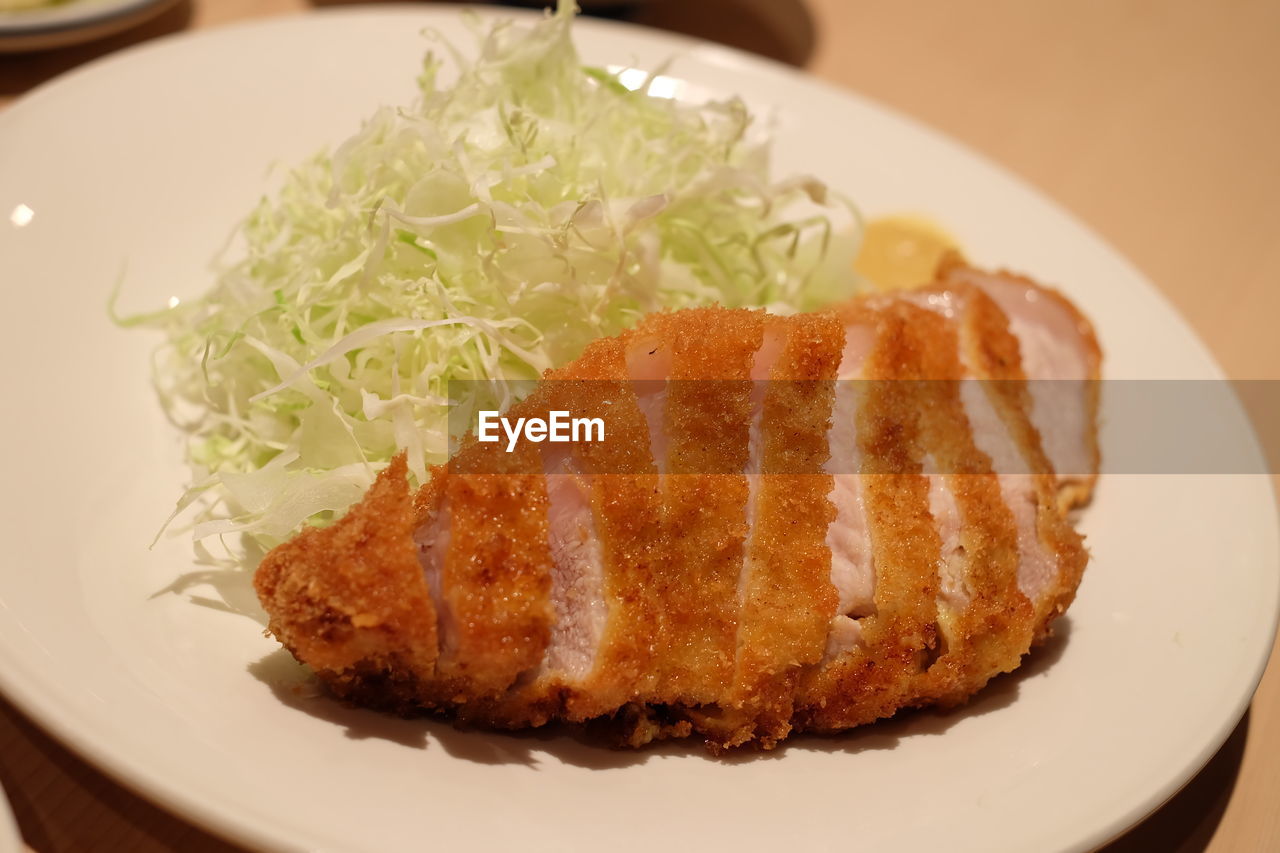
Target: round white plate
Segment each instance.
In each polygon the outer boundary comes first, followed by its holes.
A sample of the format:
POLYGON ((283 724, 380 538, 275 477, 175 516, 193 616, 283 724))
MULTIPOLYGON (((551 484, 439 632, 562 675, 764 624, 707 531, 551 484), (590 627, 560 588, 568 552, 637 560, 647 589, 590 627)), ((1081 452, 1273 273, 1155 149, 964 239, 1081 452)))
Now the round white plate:
POLYGON ((24 847, 17 825, 2 787, 0 787, 0 853, 21 853, 24 847))
MULTIPOLYGON (((153 335, 116 330, 107 320, 106 297, 128 263, 122 311, 140 310, 199 293, 211 282, 206 262, 264 189, 269 162, 293 162, 349 134, 377 104, 408 102, 424 48, 417 31, 430 23, 466 44, 454 9, 396 9, 327 12, 165 40, 93 64, 37 91, 0 116, 0 260, 5 326, 0 347, 7 485, 0 500, 0 688, 29 715, 121 780, 191 819, 249 845, 290 849, 393 850, 431 848, 637 851, 699 845, 719 849, 1085 850, 1117 834, 1168 798, 1212 755, 1242 714, 1260 675, 1276 624, 1280 554, 1270 483, 1262 476, 1111 476, 1082 521, 1094 558, 1059 640, 956 714, 918 714, 833 739, 800 738, 773 753, 714 760, 684 743, 628 754, 599 749, 562 734, 496 735, 352 710, 307 691, 299 670, 251 618, 156 592, 200 571, 181 537, 146 547, 184 482, 178 438, 162 416, 147 382, 153 335)), ((820 173, 872 212, 925 211, 952 229, 978 262, 1023 270, 1063 287, 1097 323, 1111 377, 1216 378, 1219 370, 1182 320, 1135 269, 1050 201, 958 145, 859 97, 736 52, 617 25, 582 20, 576 36, 586 62, 657 65, 675 53, 671 74, 703 91, 742 93, 756 108, 777 108, 776 170, 820 173)), ((1239 411, 1222 412, 1224 441, 1253 441, 1239 411)), ((252 602, 247 583, 223 591, 252 602)), ((187 593, 216 599, 206 586, 187 593)))
POLYGON ((42 50, 72 45, 107 36, 144 22, 174 4, 178 0, 64 0, 57 3, 10 10, 0 9, 0 52, 12 52, 42 50))

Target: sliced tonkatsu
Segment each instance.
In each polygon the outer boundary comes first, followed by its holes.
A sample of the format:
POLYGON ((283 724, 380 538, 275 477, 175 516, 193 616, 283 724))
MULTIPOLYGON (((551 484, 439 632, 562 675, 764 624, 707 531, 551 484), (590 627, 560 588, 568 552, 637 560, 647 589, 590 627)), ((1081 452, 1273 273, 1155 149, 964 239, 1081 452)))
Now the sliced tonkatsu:
POLYGON ((579 359, 547 376, 507 417, 536 418, 561 410, 603 421, 605 439, 567 444, 521 442, 513 449, 467 436, 455 457, 412 494, 402 458, 388 466, 363 501, 332 527, 306 530, 265 557, 255 582, 275 636, 342 698, 403 713, 426 710, 505 729, 609 718, 625 745, 697 733, 714 751, 752 742, 770 748, 794 730, 839 731, 921 705, 962 703, 996 674, 1013 670, 1075 596, 1088 555, 1065 513, 1088 501, 1098 464, 1096 387, 1101 357, 1090 325, 1064 297, 1017 276, 981 272, 952 261, 928 288, 861 299, 829 312, 780 318, 758 311, 707 308, 652 315, 631 332, 592 343, 579 359))

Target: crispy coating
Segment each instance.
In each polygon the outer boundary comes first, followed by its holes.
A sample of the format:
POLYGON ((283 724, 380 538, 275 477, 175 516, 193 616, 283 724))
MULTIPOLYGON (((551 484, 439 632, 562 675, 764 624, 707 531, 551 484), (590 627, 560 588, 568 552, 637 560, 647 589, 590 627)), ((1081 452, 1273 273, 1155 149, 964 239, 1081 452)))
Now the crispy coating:
POLYGON ((270 617, 269 630, 300 660, 310 664, 336 694, 370 705, 404 711, 419 705, 418 685, 434 678, 438 644, 436 612, 423 580, 412 537, 415 519, 404 457, 399 457, 381 474, 364 499, 328 529, 307 528, 295 538, 271 551, 260 564, 254 579, 256 591, 270 617))
POLYGON ((819 663, 838 600, 830 580, 830 554, 824 538, 836 512, 827 499, 832 479, 822 469, 828 458, 827 438, 844 333, 840 323, 834 315, 819 315, 804 323, 772 318, 767 321, 769 331, 784 341, 764 392, 761 432, 761 475, 757 487, 755 516, 739 598, 741 602, 733 683, 714 709, 701 709, 697 726, 711 748, 723 749, 754 741, 769 748, 790 733, 796 685, 803 668, 819 663))
MULTIPOLYGON (((924 290, 936 292, 950 291, 964 296, 968 315, 962 325, 966 346, 984 368, 979 378, 1016 381, 1007 387, 998 388, 1000 393, 1016 395, 1016 382, 1027 380, 1017 342, 1010 333, 1008 318, 976 282, 987 275, 966 265, 958 254, 950 253, 940 262, 936 283, 924 290)), ((1085 367, 1085 376, 1066 378, 1083 380, 1087 423, 1092 427, 1084 437, 1089 472, 1061 472, 1056 481, 1059 504, 1062 513, 1087 505, 1091 500, 1102 460, 1096 427, 1100 404, 1102 351, 1092 324, 1074 304, 1056 289, 1039 284, 1024 276, 1002 270, 995 275, 1004 280, 1021 284, 1065 312, 1073 322, 1085 367)), ((1051 472, 1053 467, 1044 459, 1039 440, 1019 443, 1028 454, 1040 454, 1031 470, 1051 472)), ((1030 410, 1025 396, 1013 402, 1025 413, 1030 410)))
POLYGON ((949 704, 961 702, 996 675, 1016 668, 1032 636, 1033 607, 1017 587, 1018 556, 1015 523, 988 457, 976 445, 956 381, 966 377, 960 358, 958 338, 947 318, 904 302, 889 309, 899 315, 907 332, 915 341, 918 375, 912 378, 930 380, 917 384, 920 399, 914 409, 919 418, 922 443, 938 465, 955 500, 961 521, 957 571, 965 580, 967 599, 963 607, 945 606, 939 609, 939 627, 944 648, 927 672, 916 700, 949 704))
POLYGON ((858 414, 858 443, 863 457, 861 468, 875 572, 875 612, 860 620, 864 643, 804 673, 797 696, 797 728, 815 731, 838 731, 885 717, 910 704, 918 680, 937 649, 940 539, 929 510, 929 482, 922 474, 924 461, 917 408, 921 384, 905 380, 917 379, 913 366, 918 362, 917 340, 907 329, 904 316, 859 302, 841 312, 847 324, 863 324, 876 329, 876 340, 864 373, 869 381, 858 414))
POLYGON ((669 476, 662 482, 665 536, 657 566, 662 567, 649 580, 659 588, 662 605, 657 659, 659 678, 653 700, 666 704, 714 704, 732 682, 738 624, 737 588, 745 551, 748 484, 743 471, 747 463, 752 359, 763 338, 764 316, 762 312, 697 309, 676 314, 659 314, 646 324, 647 333, 671 348, 671 372, 666 411, 669 476))
MULTIPOLYGON (((770 749, 794 731, 836 732, 920 705, 961 703, 993 677, 1014 668, 1073 598, 1088 557, 1064 510, 1088 497, 1092 476, 1064 486, 1053 476, 1033 423, 1019 345, 1007 318, 964 269, 950 261, 937 284, 910 297, 874 297, 828 313, 781 318, 755 311, 712 308, 651 315, 632 332, 593 343, 576 362, 554 371, 508 417, 544 416, 555 409, 604 420, 606 441, 574 443, 567 454, 590 524, 550 511, 546 450, 523 441, 515 453, 468 437, 454 459, 411 496, 403 458, 397 458, 349 515, 328 529, 309 529, 267 555, 254 581, 275 636, 342 698, 399 712, 432 711, 492 727, 521 728, 557 721, 605 721, 623 746, 698 734, 713 752, 749 743, 770 749), (874 583, 874 612, 856 615, 857 642, 831 643, 840 614, 827 535, 837 516, 828 464, 834 393, 848 326, 874 331, 854 421, 874 583), (995 379, 983 393, 1029 468, 1031 516, 1015 514, 1005 484, 975 438, 958 379, 995 379), (570 670, 555 662, 557 600, 552 577, 569 578, 602 604, 589 667, 570 670), (1018 580, 1029 541, 1053 566, 1046 588, 1029 599, 1018 580), (667 382, 662 398, 643 397, 632 378, 657 364, 667 382), (752 392, 757 359, 772 345, 763 397, 752 392), (945 537, 938 495, 945 495, 959 533, 945 537), (954 311, 929 310, 929 295, 946 294, 954 311), (597 545, 555 553, 552 540, 597 545)), ((1100 358, 1092 331, 1078 318, 1094 371, 1100 358)))
POLYGON ((1008 319, 992 299, 979 288, 964 279, 964 267, 944 266, 943 276, 932 292, 950 291, 963 296, 963 313, 959 321, 962 351, 976 367, 976 378, 990 380, 982 386, 1023 456, 1034 481, 1037 504, 1037 523, 1040 540, 1057 556, 1059 571, 1051 592, 1035 603, 1035 642, 1040 643, 1050 635, 1053 620, 1065 612, 1073 600, 1088 560, 1083 541, 1067 519, 1067 513, 1090 502, 1100 462, 1097 428, 1101 352, 1091 325, 1063 295, 1018 276, 1009 277, 1036 289, 1037 293, 1068 308, 1079 329, 1079 343, 1085 353, 1089 374, 1085 384, 1088 451, 1094 473, 1086 477, 1057 478, 1029 415, 1031 405, 1016 338, 1011 333, 1008 319))
POLYGON ((566 696, 566 718, 581 721, 612 713, 635 696, 650 693, 656 680, 655 654, 661 631, 663 593, 650 580, 663 559, 664 524, 658 473, 650 451, 649 431, 631 382, 626 379, 626 343, 614 337, 593 343, 580 361, 558 373, 563 410, 608 419, 608 441, 574 446, 574 459, 589 479, 591 505, 602 547, 605 594, 609 615, 594 668, 587 678, 566 696))

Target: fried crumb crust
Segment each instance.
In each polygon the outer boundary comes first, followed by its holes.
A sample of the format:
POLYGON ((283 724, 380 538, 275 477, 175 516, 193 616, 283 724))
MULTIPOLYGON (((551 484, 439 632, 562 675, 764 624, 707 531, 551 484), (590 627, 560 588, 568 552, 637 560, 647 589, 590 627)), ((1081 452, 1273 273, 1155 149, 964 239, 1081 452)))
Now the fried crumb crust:
POLYGON ((757 311, 710 308, 652 315, 631 332, 592 343, 578 360, 554 372, 510 414, 529 417, 558 409, 605 420, 607 441, 572 446, 573 464, 584 476, 600 549, 607 617, 590 673, 574 679, 542 667, 554 618, 546 484, 536 449, 509 453, 468 436, 457 455, 413 495, 402 455, 383 471, 364 499, 328 529, 309 528, 265 556, 254 581, 274 635, 341 699, 402 714, 437 712, 469 724, 514 730, 559 721, 598 724, 622 747, 698 734, 713 753, 746 744, 770 749, 794 731, 835 732, 893 715, 902 708, 961 704, 995 676, 1012 670, 1072 601, 1088 556, 1064 513, 1070 502, 1087 499, 1093 479, 1074 484, 1066 500, 1052 474, 1035 475, 1036 533, 1058 568, 1049 590, 1035 602, 1018 590, 1018 534, 990 461, 976 446, 955 382, 870 382, 858 410, 857 433, 875 579, 874 612, 858 619, 864 642, 830 657, 825 648, 837 605, 825 532, 835 516, 826 444, 846 324, 861 324, 876 332, 863 376, 868 379, 959 379, 969 376, 960 358, 992 379, 992 404, 1035 471, 1047 464, 1029 410, 1016 339, 996 304, 952 268, 936 286, 963 295, 960 315, 948 318, 902 299, 879 297, 853 302, 834 312, 778 318, 757 311), (636 346, 668 348, 671 379, 721 381, 672 383, 667 402, 668 471, 660 477, 644 413, 628 374, 627 352, 636 346), (959 561, 968 599, 959 607, 940 597, 942 545, 930 505, 926 458, 940 465, 962 522, 959 561), (748 458, 752 359, 767 334, 782 342, 763 398, 754 529, 747 525, 748 480, 741 472, 748 458), (414 533, 448 505, 450 539, 436 600, 425 578, 414 533))

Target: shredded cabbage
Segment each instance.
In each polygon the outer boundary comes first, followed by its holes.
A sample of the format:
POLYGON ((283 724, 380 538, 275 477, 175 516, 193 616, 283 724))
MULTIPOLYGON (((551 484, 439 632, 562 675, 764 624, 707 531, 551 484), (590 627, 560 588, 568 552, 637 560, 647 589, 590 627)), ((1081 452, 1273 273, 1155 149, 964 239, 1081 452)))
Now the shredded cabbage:
POLYGON ((713 303, 805 311, 848 294, 859 227, 853 208, 814 179, 770 180, 766 144, 740 99, 694 104, 652 95, 652 74, 583 67, 571 41, 572 1, 561 0, 557 12, 524 29, 504 21, 485 29, 473 18, 478 57, 470 61, 444 42, 458 69, 456 83, 441 85, 442 62, 428 53, 413 106, 378 109, 353 138, 297 167, 242 225, 243 258, 221 270, 213 288, 200 299, 131 321, 166 332, 166 344, 158 351, 154 379, 167 412, 188 431, 187 454, 194 476, 174 515, 195 505, 195 536, 247 533, 257 547, 275 544, 304 522, 322 523, 358 498, 380 468, 402 448, 419 483, 450 450, 448 400, 450 380, 530 379, 574 357, 594 338, 619 332, 649 311, 713 303))

